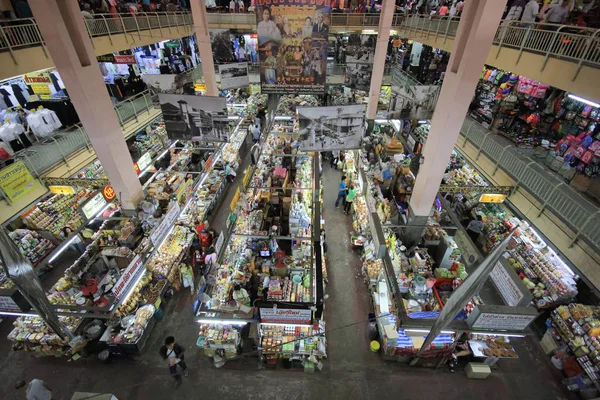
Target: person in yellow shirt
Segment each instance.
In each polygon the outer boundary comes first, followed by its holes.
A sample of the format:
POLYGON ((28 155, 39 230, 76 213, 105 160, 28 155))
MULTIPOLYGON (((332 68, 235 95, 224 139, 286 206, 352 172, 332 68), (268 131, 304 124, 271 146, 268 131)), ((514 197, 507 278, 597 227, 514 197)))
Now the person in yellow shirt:
POLYGON ((194 296, 194 278, 193 271, 192 267, 183 263, 178 267, 180 268, 181 278, 184 287, 189 287, 191 292, 190 295, 194 296))

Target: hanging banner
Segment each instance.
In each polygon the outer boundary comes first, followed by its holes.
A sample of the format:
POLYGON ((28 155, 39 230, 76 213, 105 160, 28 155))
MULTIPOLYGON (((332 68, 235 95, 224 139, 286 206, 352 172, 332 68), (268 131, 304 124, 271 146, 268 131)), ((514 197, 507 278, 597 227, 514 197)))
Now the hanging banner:
POLYGON ((168 137, 173 140, 180 140, 210 142, 229 142, 229 123, 225 97, 219 97, 165 94, 159 94, 159 99, 168 137))
POLYGON ((345 79, 345 86, 350 88, 364 91, 368 91, 371 84, 371 80, 377 36, 371 35, 351 34, 348 38, 348 44, 346 47, 346 61, 347 65, 345 79))
POLYGON ((223 63, 227 63, 236 62, 237 60, 234 54, 234 50, 233 43, 231 39, 231 34, 230 30, 226 29, 210 29, 209 32, 213 54, 214 62, 218 64, 223 63))
POLYGON ((178 93, 185 85, 193 82, 192 74, 143 74, 142 79, 150 89, 156 93, 178 93))
POLYGON ((319 0, 310 2, 293 0, 280 0, 271 5, 271 0, 257 0, 256 5, 258 48, 260 67, 261 93, 313 93, 318 94, 325 93, 326 68, 331 7, 331 0, 319 0))
POLYGON ((439 97, 441 86, 426 86, 422 85, 416 86, 398 86, 392 85, 392 94, 388 111, 388 118, 393 119, 409 119, 424 120, 431 119, 433 115, 437 101, 439 97))
POLYGON ((98 192, 85 202, 80 208, 81 212, 87 220, 94 218, 103 208, 107 204, 107 200, 102 192, 98 192))
POLYGON ((57 194, 72 195, 76 194, 75 188, 71 186, 48 186, 49 191, 54 194, 57 194))
POLYGON ((271 323, 294 324, 311 324, 312 320, 312 311, 309 309, 293 309, 271 308, 260 308, 260 319, 261 323, 271 323))
POLYGON ((356 149, 360 147, 360 143, 365 131, 365 125, 364 121, 366 113, 366 105, 347 105, 343 106, 321 107, 298 107, 297 110, 299 117, 300 151, 328 151, 335 150, 356 149))
POLYGON ((12 201, 16 201, 30 192, 35 188, 36 184, 35 180, 27 168, 23 161, 18 161, 1 170, 0 171, 0 187, 6 196, 12 201))
POLYGON ((221 90, 241 88, 249 86, 248 63, 236 63, 234 64, 227 64, 218 66, 219 70, 221 86, 221 90))
POLYGON ((134 277, 138 276, 139 272, 142 268, 145 269, 143 261, 139 255, 136 255, 135 257, 121 275, 112 290, 113 296, 114 294, 116 300, 121 300, 123 297, 127 288, 130 287, 134 280, 134 277))

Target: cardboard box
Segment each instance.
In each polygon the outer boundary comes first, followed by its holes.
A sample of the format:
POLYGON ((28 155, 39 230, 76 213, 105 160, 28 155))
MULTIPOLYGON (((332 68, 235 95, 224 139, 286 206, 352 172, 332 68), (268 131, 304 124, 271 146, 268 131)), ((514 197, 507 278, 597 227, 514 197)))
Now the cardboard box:
POLYGON ((467 377, 471 379, 486 379, 491 373, 490 367, 488 365, 481 363, 470 362, 465 369, 467 377))
POLYGON ((546 355, 552 355, 557 348, 559 347, 555 340, 554 339, 550 334, 545 334, 541 340, 540 345, 546 355))

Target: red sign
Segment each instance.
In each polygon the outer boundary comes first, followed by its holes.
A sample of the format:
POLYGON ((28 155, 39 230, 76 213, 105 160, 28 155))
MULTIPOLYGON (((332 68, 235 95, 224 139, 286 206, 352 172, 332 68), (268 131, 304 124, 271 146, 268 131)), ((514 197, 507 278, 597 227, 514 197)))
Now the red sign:
POLYGON ((109 201, 113 199, 115 196, 116 195, 114 189, 112 188, 113 187, 109 185, 103 188, 105 189, 102 190, 103 196, 104 194, 105 199, 109 201))
POLYGON ((140 170, 138 163, 136 163, 138 162, 134 163, 134 165, 133 165, 136 172, 136 174, 138 174, 139 175, 141 171, 140 170))
POLYGON ((117 64, 136 64, 136 60, 134 56, 130 55, 114 55, 114 63, 117 64))

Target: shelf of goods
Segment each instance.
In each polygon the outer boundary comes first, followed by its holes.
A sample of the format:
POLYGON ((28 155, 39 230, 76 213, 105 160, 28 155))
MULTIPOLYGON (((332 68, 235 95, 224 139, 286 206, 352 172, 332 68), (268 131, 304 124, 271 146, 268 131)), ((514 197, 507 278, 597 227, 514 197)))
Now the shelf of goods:
POLYGON ((78 210, 82 203, 94 194, 94 190, 85 189, 81 189, 76 195, 66 195, 60 194, 52 195, 35 205, 21 215, 20 218, 24 225, 31 229, 48 231, 56 237, 61 237, 62 230, 66 225, 75 230, 83 224, 83 218, 81 214, 78 210))
POLYGON ((527 223, 523 223, 516 231, 507 246, 508 254, 507 259, 527 287, 534 295, 533 303, 538 309, 551 308, 574 301, 578 293, 577 286, 574 273, 538 235, 527 223))
POLYGON ((208 219, 208 217, 215 208, 224 191, 227 186, 224 171, 212 170, 202 184, 197 189, 184 211, 177 220, 181 223, 191 227, 195 222, 199 220, 203 221, 208 219))
POLYGON ((468 343, 474 357, 489 359, 487 358, 493 357, 490 359, 485 361, 486 364, 492 364, 496 362, 498 358, 519 358, 513 346, 510 342, 510 338, 506 336, 498 335, 470 334, 468 343))
POLYGON ((179 264, 186 253, 188 248, 194 240, 194 234, 188 228, 180 226, 174 226, 159 247, 157 251, 147 262, 146 267, 154 274, 167 279, 171 285, 176 286, 179 284, 179 264))
POLYGON ((260 85, 250 85, 252 94, 248 97, 244 90, 228 90, 227 99, 228 115, 238 115, 247 112, 253 115, 256 115, 258 111, 258 106, 262 104, 262 105, 266 106, 268 101, 268 95, 260 93, 260 85))
POLYGON ((600 391, 600 308, 595 306, 590 306, 572 303, 567 306, 563 305, 552 311, 551 316, 552 329, 550 331, 551 335, 561 343, 567 344, 567 347, 561 347, 559 351, 563 353, 567 351, 573 354, 579 367, 585 372, 595 387, 600 391))
POLYGON ((101 164, 99 160, 95 160, 79 171, 71 176, 71 178, 92 179, 109 179, 101 164))
POLYGON ((34 267, 36 266, 54 250, 56 244, 45 238, 39 233, 35 231, 27 229, 18 229, 9 233, 10 237, 17 246, 22 254, 29 260, 34 267))
POLYGON ((1 259, 0 262, 0 290, 9 290, 14 288, 15 286, 14 282, 9 278, 2 264, 1 259))
POLYGON ((200 324, 197 342, 197 347, 204 349, 204 354, 213 358, 218 350, 222 350, 224 353, 225 359, 230 359, 236 357, 239 346, 240 347, 242 340, 241 330, 244 324, 221 324, 204 323, 200 324))
POLYGON ((327 358, 326 348, 325 327, 325 322, 319 321, 316 331, 311 325, 277 324, 261 323, 259 327, 259 338, 262 350, 261 353, 264 360, 269 364, 269 360, 276 360, 280 357, 295 359, 308 359, 314 357, 317 361, 321 358, 327 358))
POLYGON ((278 106, 275 115, 280 116, 288 116, 292 117, 296 115, 297 111, 297 107, 316 107, 320 106, 320 102, 315 96, 311 95, 283 95, 279 100, 278 106))
POLYGON ((141 155, 149 152, 153 157, 161 151, 168 147, 170 144, 162 117, 160 122, 149 127, 144 131, 137 134, 132 144, 133 148, 141 155))
POLYGON ((241 161, 240 154, 245 154, 246 150, 246 137, 248 132, 246 128, 241 126, 243 124, 241 119, 230 138, 230 142, 224 145, 221 151, 222 158, 225 163, 230 166, 236 170, 240 167, 241 161))
MULTIPOLYGON (((107 343, 110 349, 115 352, 131 354, 139 354, 147 341, 149 334, 154 326, 156 319, 153 317, 158 307, 153 303, 148 303, 133 311, 132 313, 114 321, 110 321, 107 328, 101 337, 99 341, 107 343)), ((147 271, 142 281, 148 280, 152 280, 151 275, 147 271)), ((157 301, 156 305, 161 305, 157 301)))
POLYGON ((165 208, 169 203, 170 199, 174 195, 180 206, 184 205, 191 196, 194 185, 194 181, 200 176, 196 174, 190 176, 183 172, 159 171, 148 184, 145 189, 149 196, 157 200, 161 208, 165 208))
POLYGON ((121 276, 121 270, 125 269, 133 259, 134 255, 130 248, 141 238, 141 226, 134 220, 126 218, 118 221, 104 221, 101 227, 92 237, 92 241, 87 247, 84 253, 67 268, 62 276, 47 293, 47 297, 50 303, 57 306, 87 306, 106 307, 116 301, 112 290, 121 276))
MULTIPOLYGON (((88 342, 84 339, 78 338, 72 339, 63 339, 58 335, 39 317, 25 316, 21 316, 16 319, 13 324, 15 328, 9 333, 7 337, 10 341, 14 342, 13 349, 31 352, 37 357, 50 356, 58 357, 67 356, 74 354, 88 342)), ((67 331, 73 334, 78 333, 83 318, 71 316, 59 316, 58 319, 67 331)))

